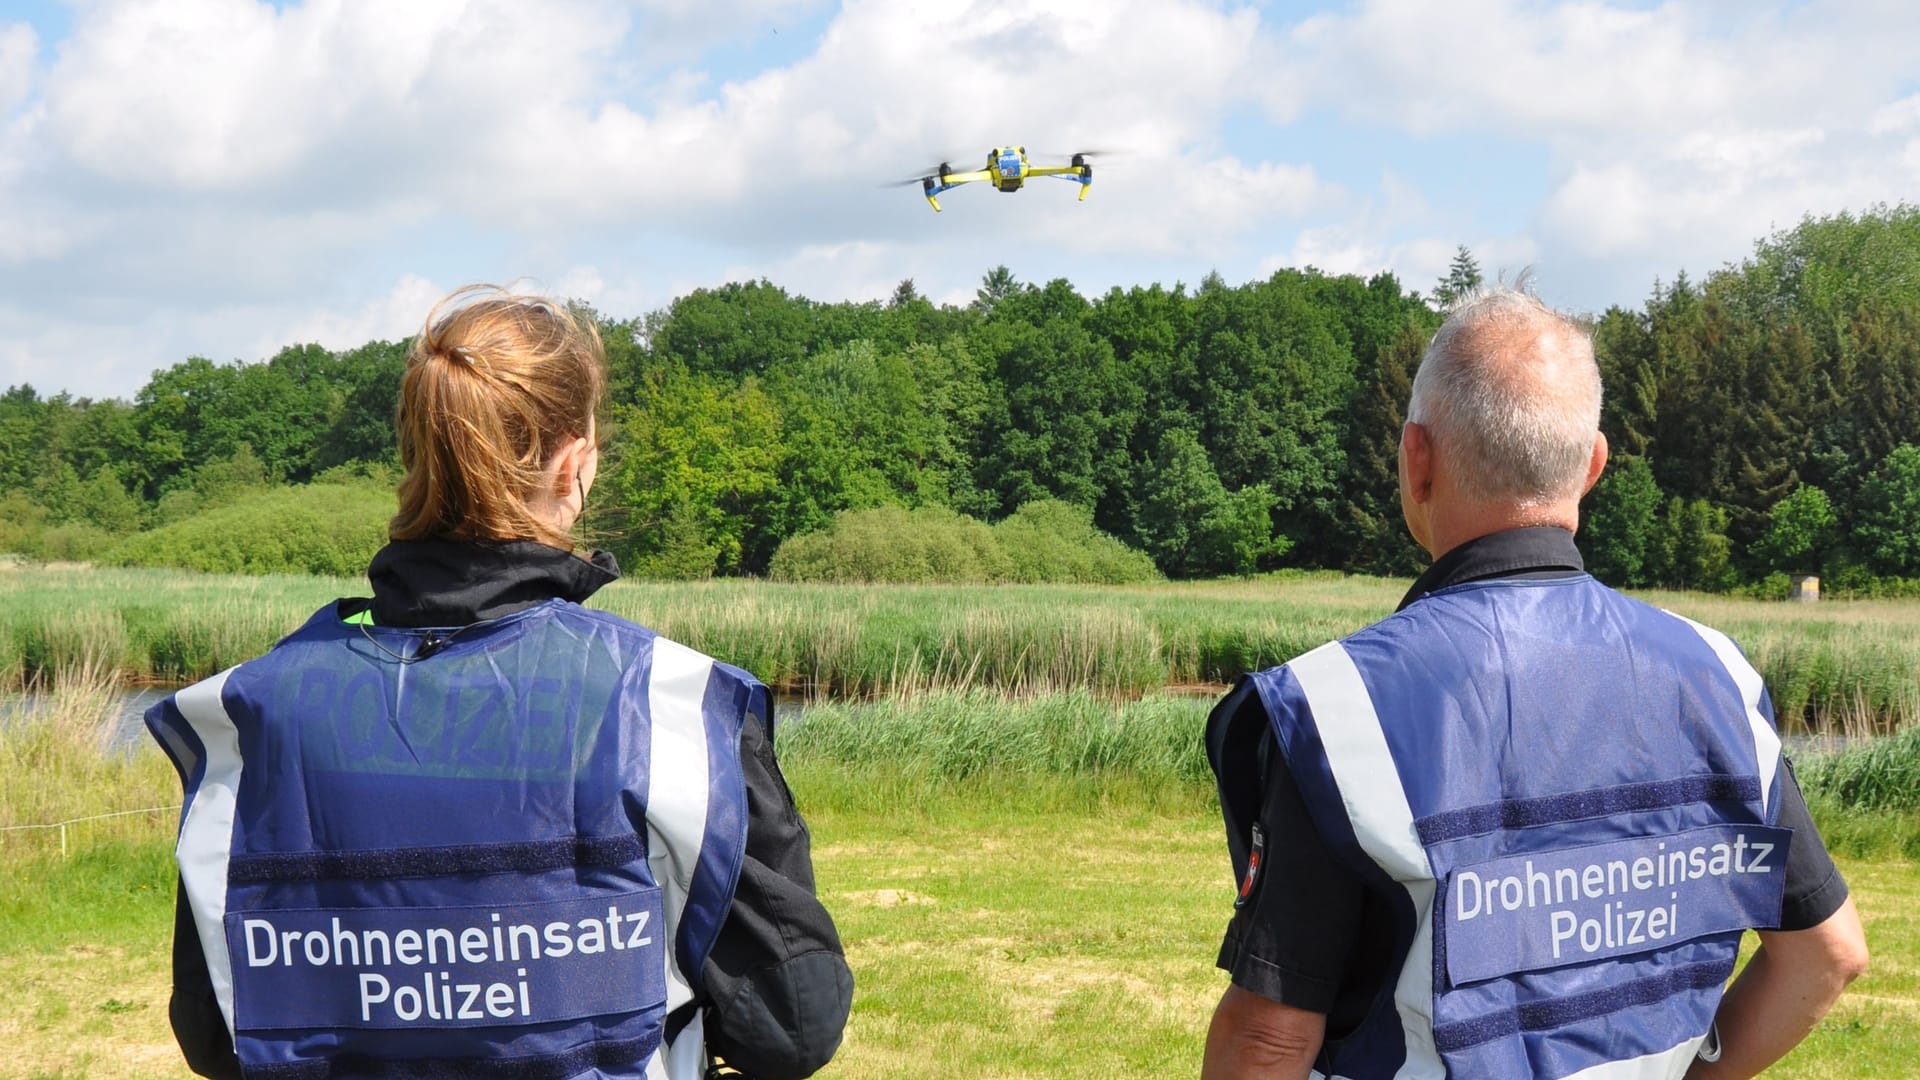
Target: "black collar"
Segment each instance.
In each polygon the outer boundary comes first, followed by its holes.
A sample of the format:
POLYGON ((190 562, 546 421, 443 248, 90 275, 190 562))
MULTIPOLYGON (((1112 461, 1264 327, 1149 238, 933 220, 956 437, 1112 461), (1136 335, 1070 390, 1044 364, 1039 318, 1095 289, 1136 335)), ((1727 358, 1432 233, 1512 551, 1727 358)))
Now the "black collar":
POLYGON ((1544 526, 1510 529, 1482 536, 1458 545, 1438 558, 1416 581, 1396 610, 1403 609, 1426 595, 1451 586, 1482 579, 1513 577, 1542 578, 1569 577, 1584 573, 1584 563, 1574 541, 1573 534, 1559 527, 1544 526))
POLYGON ((582 602, 602 586, 618 578, 619 571, 611 553, 596 551, 589 562, 562 550, 532 541, 466 542, 432 539, 389 542, 372 560, 367 575, 373 587, 372 616, 378 625, 404 627, 451 627, 498 618, 551 599, 582 602))

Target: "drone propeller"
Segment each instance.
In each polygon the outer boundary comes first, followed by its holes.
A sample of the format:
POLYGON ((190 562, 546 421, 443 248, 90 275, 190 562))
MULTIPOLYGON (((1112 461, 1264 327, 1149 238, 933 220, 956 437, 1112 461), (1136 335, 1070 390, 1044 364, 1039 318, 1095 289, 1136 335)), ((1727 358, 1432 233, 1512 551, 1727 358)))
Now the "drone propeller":
POLYGON ((929 179, 937 181, 944 175, 950 175, 958 171, 949 163, 955 158, 950 155, 947 159, 919 171, 917 175, 905 179, 883 183, 884 187, 907 186, 920 184, 929 179))

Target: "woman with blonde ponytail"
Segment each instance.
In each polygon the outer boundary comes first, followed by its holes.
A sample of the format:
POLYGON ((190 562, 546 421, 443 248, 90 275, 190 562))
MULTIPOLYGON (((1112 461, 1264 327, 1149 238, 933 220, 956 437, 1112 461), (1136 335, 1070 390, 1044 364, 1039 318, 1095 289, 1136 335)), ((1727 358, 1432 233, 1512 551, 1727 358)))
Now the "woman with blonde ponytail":
POLYGON ((177 849, 180 877, 171 1020, 190 1067, 202 1076, 279 1080, 472 1076, 540 1080, 701 1080, 716 1059, 761 1080, 811 1075, 837 1050, 853 989, 834 925, 815 895, 806 831, 774 759, 772 698, 755 677, 581 602, 619 575, 611 555, 581 549, 574 532, 598 473, 597 414, 606 383, 603 348, 593 324, 553 301, 469 285, 436 305, 408 357, 396 418, 404 474, 387 544, 368 569, 374 596, 331 603, 266 655, 173 695, 147 713, 148 726, 179 769, 186 797, 177 849))

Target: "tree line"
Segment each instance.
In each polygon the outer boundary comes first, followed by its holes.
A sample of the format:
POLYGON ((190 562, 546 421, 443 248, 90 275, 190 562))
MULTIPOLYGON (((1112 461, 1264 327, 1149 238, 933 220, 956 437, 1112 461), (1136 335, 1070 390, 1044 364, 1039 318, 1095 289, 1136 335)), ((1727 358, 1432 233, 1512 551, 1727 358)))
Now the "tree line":
MULTIPOLYGON (((653 576, 766 575, 782 542, 827 528, 841 512, 889 506, 950 510, 991 524, 1045 499, 1069 504, 1175 577, 1235 574, 1288 565, 1407 575, 1424 564, 1399 521, 1394 454, 1413 373, 1445 303, 1481 280, 1466 248, 1425 297, 1386 273, 1367 278, 1290 269, 1235 286, 1212 274, 1195 287, 1146 285, 1085 297, 1065 281, 1021 283, 1003 266, 987 273, 970 305, 935 305, 904 280, 885 303, 818 303, 762 279, 696 291, 647 316, 621 320, 587 309, 607 343, 610 372, 600 485, 589 527, 635 572, 653 576)), ((1854 590, 1920 573, 1920 208, 1903 205, 1809 220, 1760 241, 1749 258, 1705 277, 1656 284, 1641 308, 1614 307, 1592 318, 1614 461, 1588 503, 1582 538, 1595 572, 1616 584, 1778 588, 1784 574, 1824 573, 1854 590)), ((0 549, 84 557, 267 488, 363 477, 389 483, 396 463, 392 418, 407 342, 373 342, 344 352, 294 345, 262 363, 217 364, 196 356, 156 373, 131 401, 48 397, 18 385, 0 397, 0 549)))

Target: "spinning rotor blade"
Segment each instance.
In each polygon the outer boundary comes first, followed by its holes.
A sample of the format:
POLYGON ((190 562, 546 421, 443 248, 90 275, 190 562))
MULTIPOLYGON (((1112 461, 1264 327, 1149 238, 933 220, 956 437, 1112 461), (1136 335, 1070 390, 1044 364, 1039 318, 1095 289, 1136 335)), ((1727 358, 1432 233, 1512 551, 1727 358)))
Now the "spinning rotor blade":
POLYGON ((975 160, 979 155, 973 154, 963 154, 961 155, 950 155, 927 167, 918 171, 918 176, 914 178, 914 182, 928 178, 937 180, 943 175, 949 175, 966 170, 970 166, 963 165, 956 168, 951 162, 958 161, 966 162, 975 160))

